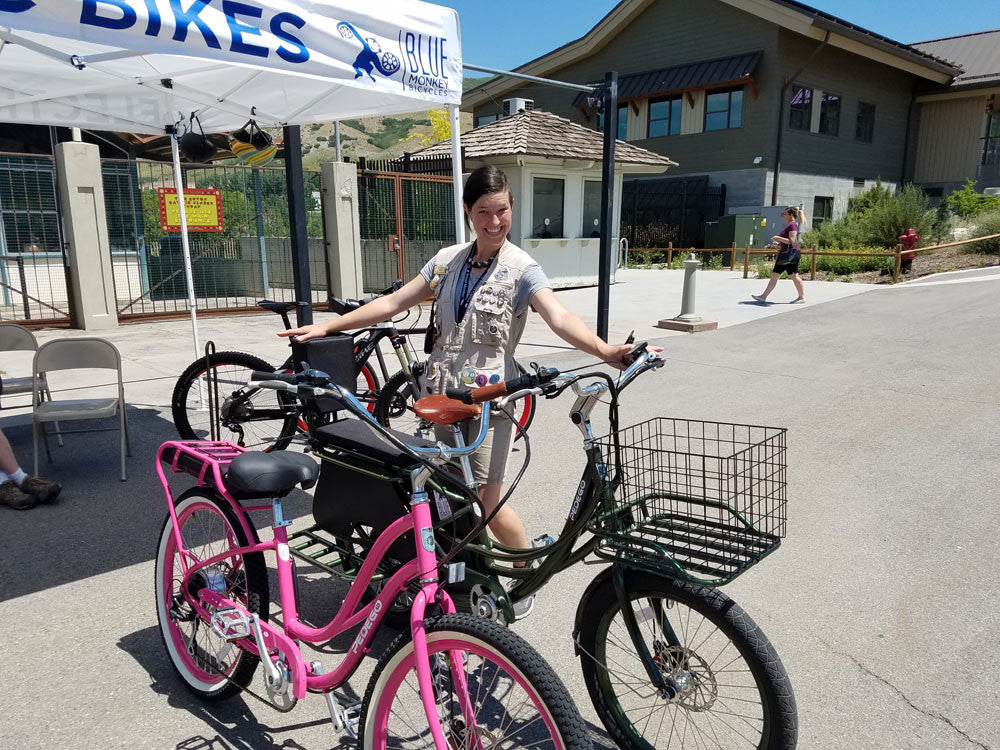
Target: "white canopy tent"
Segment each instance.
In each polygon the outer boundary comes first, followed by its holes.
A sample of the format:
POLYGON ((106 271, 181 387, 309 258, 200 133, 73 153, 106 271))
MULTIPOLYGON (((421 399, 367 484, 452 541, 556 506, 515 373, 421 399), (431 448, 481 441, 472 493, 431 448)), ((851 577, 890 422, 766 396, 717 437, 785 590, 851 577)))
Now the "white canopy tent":
MULTIPOLYGON (((458 106, 462 95, 462 50, 456 11, 416 0, 385 0, 366 6, 346 0, 250 0, 215 5, 210 0, 44 0, 0 0, 0 121, 155 134, 186 126, 193 113, 207 133, 237 130, 250 118, 267 128, 449 106, 452 115, 453 155, 459 154, 458 106)), ((177 140, 172 138, 175 176, 181 210, 182 243, 195 348, 200 355, 177 140)), ((464 240, 459 159, 454 158, 457 240, 464 240)))

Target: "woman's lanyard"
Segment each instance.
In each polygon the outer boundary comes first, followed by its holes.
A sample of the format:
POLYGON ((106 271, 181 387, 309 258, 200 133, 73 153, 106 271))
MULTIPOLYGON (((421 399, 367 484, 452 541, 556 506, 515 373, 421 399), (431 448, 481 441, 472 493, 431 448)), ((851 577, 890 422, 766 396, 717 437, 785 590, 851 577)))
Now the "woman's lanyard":
MULTIPOLYGON (((471 263, 476 251, 476 245, 474 242, 468 259, 463 270, 463 278, 462 289, 457 299, 458 303, 456 311, 456 321, 461 322, 466 314, 469 304, 477 289, 489 272, 489 265, 470 287, 470 278, 472 275, 472 268, 471 263)), ((494 258, 491 258, 488 264, 492 264, 494 258)))

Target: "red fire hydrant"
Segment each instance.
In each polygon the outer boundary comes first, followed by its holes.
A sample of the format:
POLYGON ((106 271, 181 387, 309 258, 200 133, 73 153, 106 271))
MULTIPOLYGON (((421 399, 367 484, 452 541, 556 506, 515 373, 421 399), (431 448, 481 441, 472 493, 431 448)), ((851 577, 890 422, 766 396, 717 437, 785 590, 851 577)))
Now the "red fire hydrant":
POLYGON ((901 255, 901 272, 909 272, 915 257, 915 252, 905 252, 914 250, 921 236, 915 232, 913 228, 908 228, 906 232, 898 238, 900 242, 903 253, 901 255))

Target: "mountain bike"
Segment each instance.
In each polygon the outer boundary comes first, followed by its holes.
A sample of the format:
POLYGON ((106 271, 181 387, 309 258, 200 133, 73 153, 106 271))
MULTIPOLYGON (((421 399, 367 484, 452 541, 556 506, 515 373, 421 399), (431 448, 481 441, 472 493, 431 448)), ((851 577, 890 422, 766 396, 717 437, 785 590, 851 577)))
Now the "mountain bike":
MULTIPOLYGON (((360 438, 351 444, 363 452, 366 441, 377 446, 378 460, 391 466, 398 484, 406 488, 406 501, 395 520, 376 537, 339 609, 328 624, 315 628, 300 620, 283 500, 295 487, 311 488, 321 471, 310 456, 287 452, 257 452, 223 441, 168 441, 158 449, 156 469, 170 510, 159 537, 155 569, 156 604, 160 630, 171 663, 186 687, 207 700, 225 699, 245 689, 280 711, 290 711, 309 691, 325 695, 334 728, 354 737, 361 748, 432 747, 436 749, 522 747, 585 749, 591 746, 585 725, 562 683, 540 656, 518 636, 484 619, 460 613, 438 580, 442 572, 451 581, 462 580, 462 563, 443 564, 435 545, 435 522, 426 482, 440 473, 441 447, 425 442, 410 446, 404 437, 380 427, 347 387, 311 384, 308 374, 290 375, 261 372, 255 385, 304 399, 331 398, 357 419, 344 419, 360 438), (368 652, 390 606, 410 587, 416 590, 409 602, 408 628, 395 639, 377 663, 361 703, 354 703, 335 691, 348 680, 368 652), (298 643, 322 643, 353 628, 360 628, 342 660, 328 673, 319 661, 307 661, 298 643), (270 620, 269 577, 263 554, 275 553, 281 625, 270 620), (409 550, 367 604, 362 603, 390 550, 409 550), (174 498, 166 472, 194 475, 198 484, 174 498), (262 541, 250 514, 271 511, 271 538, 262 541), (263 691, 251 688, 258 663, 263 665, 263 691)), ((462 456, 485 438, 485 426, 474 445, 451 453, 462 456)), ((329 499, 344 504, 344 496, 329 499)))
MULTIPOLYGON (((506 382, 473 390, 457 388, 415 402, 414 412, 430 423, 453 426, 460 451, 463 445, 459 425, 495 398, 494 408, 503 408, 529 394, 554 399, 570 388, 576 395, 569 417, 583 434, 586 463, 558 538, 540 537, 530 550, 506 547, 459 525, 439 527, 438 534, 460 540, 466 571, 464 582, 448 587, 458 608, 507 625, 515 620, 512 603, 537 594, 554 575, 582 561, 611 562, 590 584, 578 605, 572 637, 590 697, 605 727, 621 748, 658 747, 792 749, 797 743, 797 712, 790 681, 773 646, 753 619, 719 589, 779 548, 786 526, 785 429, 660 417, 629 427, 618 427, 618 398, 639 375, 662 366, 663 361, 640 345, 633 350, 635 362, 615 380, 604 372, 563 373, 545 367, 506 382), (609 434, 595 437, 590 416, 600 399, 608 399, 609 434)), ((329 518, 315 511, 317 525, 291 538, 291 552, 322 563, 322 540, 332 538, 329 549, 348 543, 360 561, 369 549, 368 530, 388 520, 353 519, 351 510, 329 518)), ((464 460, 459 484, 439 483, 434 495, 446 508, 467 498, 473 485, 464 460)), ((363 481, 367 505, 378 502, 379 488, 367 476, 363 481)), ((335 477, 340 486, 354 486, 346 468, 335 477)))
MULTIPOLYGON (((250 376, 253 371, 298 372, 308 366, 326 371, 338 367, 336 362, 323 363, 290 340, 292 354, 277 367, 252 354, 236 351, 223 351, 198 359, 186 368, 175 385, 171 400, 172 417, 179 436, 186 440, 204 439, 214 435, 245 447, 267 450, 284 450, 295 436, 306 432, 306 420, 300 404, 283 392, 250 387, 250 376), (210 388, 219 392, 213 400, 206 396, 210 388)), ((412 394, 417 392, 421 366, 408 337, 425 335, 426 328, 397 328, 396 321, 387 321, 351 333, 357 397, 385 425, 418 437, 428 428, 412 415, 412 394), (380 344, 389 341, 402 368, 391 377, 380 344), (377 372, 369 362, 374 354, 378 367, 377 372)), ((257 306, 280 315, 286 331, 292 328, 288 312, 305 304, 300 302, 275 302, 263 300, 257 306)), ((369 302, 373 297, 365 300, 331 299, 331 309, 338 314, 345 314, 369 302)), ((526 430, 534 415, 535 399, 525 399, 519 409, 516 420, 526 430)), ((386 294, 399 289, 400 281, 381 293, 386 294)))
MULTIPOLYGON (((172 418, 181 438, 187 440, 205 439, 214 433, 243 447, 282 451, 297 433, 306 429, 296 400, 283 392, 250 387, 250 376, 254 371, 293 372, 302 370, 309 363, 302 360, 303 352, 291 340, 292 354, 277 367, 252 354, 236 351, 224 351, 198 359, 187 367, 178 379, 171 397, 172 418), (218 385, 217 407, 210 411, 206 394, 214 380, 218 385)), ((418 360, 406 336, 425 334, 425 328, 398 330, 394 322, 388 321, 351 333, 357 397, 373 412, 381 383, 391 377, 379 344, 388 339, 402 367, 407 369, 418 360), (375 370, 369 362, 374 353, 380 370, 375 370)), ((286 331, 292 328, 288 312, 305 304, 300 302, 275 302, 263 300, 257 306, 280 315, 286 331)), ((330 308, 339 315, 356 309, 371 300, 333 299, 330 308)), ((399 287, 397 283, 382 293, 390 293, 399 287)))

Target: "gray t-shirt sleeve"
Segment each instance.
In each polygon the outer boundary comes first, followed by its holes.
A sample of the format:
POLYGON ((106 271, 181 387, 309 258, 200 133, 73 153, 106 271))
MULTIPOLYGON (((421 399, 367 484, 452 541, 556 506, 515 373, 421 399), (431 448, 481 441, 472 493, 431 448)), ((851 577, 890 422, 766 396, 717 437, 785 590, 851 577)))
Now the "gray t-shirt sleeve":
POLYGON ((429 285, 433 278, 433 273, 437 255, 435 255, 421 268, 420 274, 429 285))
POLYGON ((515 314, 519 314, 526 309, 535 293, 542 289, 551 288, 551 284, 540 265, 533 263, 525 269, 518 283, 515 295, 515 314))

